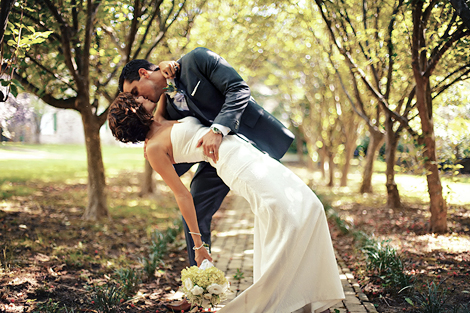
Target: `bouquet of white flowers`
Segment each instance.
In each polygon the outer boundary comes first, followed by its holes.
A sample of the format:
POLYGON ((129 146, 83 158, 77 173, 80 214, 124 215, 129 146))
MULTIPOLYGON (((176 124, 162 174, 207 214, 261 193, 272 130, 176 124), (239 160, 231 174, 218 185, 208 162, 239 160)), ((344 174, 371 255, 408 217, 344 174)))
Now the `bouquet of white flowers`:
POLYGON ((214 307, 222 301, 226 299, 226 296, 229 291, 229 282, 225 277, 223 272, 215 267, 211 262, 206 259, 202 263, 200 267, 194 266, 183 269, 181 273, 182 287, 183 291, 185 294, 189 303, 205 308, 214 307))

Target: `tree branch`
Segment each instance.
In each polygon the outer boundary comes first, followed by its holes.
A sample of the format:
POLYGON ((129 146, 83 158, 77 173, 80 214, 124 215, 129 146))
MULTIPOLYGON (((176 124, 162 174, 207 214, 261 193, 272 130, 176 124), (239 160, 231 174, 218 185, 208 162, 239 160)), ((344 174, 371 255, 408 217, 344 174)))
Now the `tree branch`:
POLYGON ((465 0, 449 0, 453 7, 457 13, 461 18, 466 27, 470 30, 470 10, 465 0))
MULTIPOLYGON (((155 6, 155 9, 152 14, 149 20, 145 31, 139 43, 137 48, 134 53, 131 59, 135 59, 140 53, 143 47, 147 37, 149 33, 153 22, 156 18, 157 16, 160 17, 160 12, 161 14, 160 7, 161 3, 162 5, 163 0, 158 0, 155 6)), ((161 26, 160 22, 159 24, 159 28, 161 26)))
POLYGON ((35 86, 26 79, 21 76, 14 71, 13 76, 17 80, 18 80, 27 91, 38 96, 42 100, 48 104, 57 108, 68 109, 74 109, 79 111, 75 104, 76 102, 76 97, 65 99, 58 99, 54 98, 51 94, 46 93, 42 93, 40 89, 35 86))
POLYGON ((445 43, 433 57, 428 63, 426 70, 424 74, 425 77, 429 77, 432 73, 436 67, 439 61, 447 50, 451 48, 453 44, 462 38, 468 35, 470 35, 470 30, 463 32, 464 27, 463 23, 452 35, 450 39, 447 41, 445 43))
POLYGON ((42 0, 44 1, 54 17, 55 17, 60 26, 60 30, 62 35, 61 40, 63 50, 64 58, 65 63, 71 74, 77 84, 78 90, 84 89, 80 86, 81 80, 77 72, 77 70, 72 60, 72 54, 70 44, 70 40, 71 36, 70 32, 70 28, 57 10, 53 3, 50 2, 50 0, 42 0))
MULTIPOLYGON (((31 15, 28 11, 24 11, 23 13, 24 17, 25 17, 30 20, 36 25, 40 26, 41 27, 43 31, 51 31, 51 29, 47 28, 43 21, 40 20, 31 15)), ((59 34, 56 34, 58 33, 54 31, 47 37, 48 41, 49 41, 53 38, 58 41, 61 42, 62 40, 59 34)), ((21 14, 21 11, 20 11, 15 8, 13 8, 12 11, 17 14, 21 14)))
POLYGON ((82 74, 80 78, 82 79, 81 86, 82 84, 84 88, 83 92, 89 93, 89 81, 90 59, 90 50, 93 33, 96 14, 101 3, 101 0, 95 0, 94 2, 91 0, 87 0, 87 10, 85 30, 85 35, 83 47, 83 51, 81 57, 82 70, 81 71, 82 74))
POLYGON ((470 73, 470 69, 466 69, 468 70, 466 71, 449 83, 441 87, 436 91, 437 93, 431 98, 433 99, 437 97, 443 92, 453 85, 454 84, 459 81, 463 81, 464 80, 469 79, 468 74, 470 73), (467 78, 463 78, 463 77, 467 75, 467 78))
POLYGON ((49 74, 55 79, 61 82, 71 89, 75 91, 76 92, 75 88, 66 81, 65 81, 63 77, 61 77, 53 72, 48 68, 47 68, 42 64, 37 61, 35 57, 27 53, 26 52, 26 56, 34 63, 40 68, 49 74))
POLYGON ((130 57, 132 49, 135 39, 137 31, 139 24, 139 20, 141 16, 141 4, 140 0, 135 0, 134 5, 134 17, 131 23, 131 26, 129 31, 128 36, 126 39, 125 56, 125 60, 126 64, 129 60, 130 62, 130 57))
POLYGON ((404 1, 405 0, 399 0, 398 4, 397 5, 394 9, 392 13, 392 15, 388 28, 388 38, 385 40, 387 45, 388 51, 388 63, 389 63, 388 67, 387 80, 384 97, 388 102, 389 98, 391 89, 392 82, 393 70, 394 61, 393 52, 394 46, 392 42, 392 34, 394 29, 394 25, 396 18, 396 16, 400 8, 404 1))
POLYGON ((441 0, 432 0, 431 2, 425 10, 424 9, 423 15, 421 21, 421 25, 422 29, 427 29, 427 25, 433 9, 434 9, 437 3, 441 2, 441 0))

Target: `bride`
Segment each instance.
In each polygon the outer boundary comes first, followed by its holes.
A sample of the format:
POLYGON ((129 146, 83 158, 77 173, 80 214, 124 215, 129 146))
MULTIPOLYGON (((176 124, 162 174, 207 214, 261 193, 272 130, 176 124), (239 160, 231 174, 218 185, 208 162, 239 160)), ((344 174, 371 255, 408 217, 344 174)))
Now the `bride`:
POLYGON ((230 189, 242 196, 249 202, 255 218, 254 229, 254 282, 251 286, 220 310, 221 313, 240 312, 264 313, 269 312, 289 313, 294 312, 323 312, 344 298, 325 213, 322 204, 310 188, 304 184, 302 180, 279 162, 258 150, 249 143, 234 135, 225 136, 219 149, 218 158, 213 155, 205 156, 202 148, 198 148, 198 140, 210 130, 193 117, 187 117, 178 121, 165 120, 165 94, 161 97, 158 105, 141 97, 136 100, 131 93, 120 93, 112 105, 108 116, 109 124, 114 136, 122 142, 137 142, 147 140, 146 149, 147 158, 154 170, 159 173, 174 194, 180 210, 189 228, 194 241, 195 259, 199 266, 204 259, 212 260, 200 237, 196 213, 191 195, 173 168, 173 164, 207 161, 216 169, 219 176, 230 189))

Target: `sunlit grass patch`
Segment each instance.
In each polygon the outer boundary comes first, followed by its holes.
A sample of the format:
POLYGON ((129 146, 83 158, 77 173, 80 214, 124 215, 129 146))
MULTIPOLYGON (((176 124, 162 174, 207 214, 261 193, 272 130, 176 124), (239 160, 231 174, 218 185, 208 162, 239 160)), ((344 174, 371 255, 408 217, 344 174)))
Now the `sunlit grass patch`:
MULTIPOLYGON (((386 205, 387 199, 385 171, 385 163, 377 160, 374 167, 375 170, 372 176, 372 182, 373 194, 361 194, 358 192, 362 183, 362 167, 358 166, 353 167, 348 175, 348 185, 345 187, 339 187, 340 176, 335 177, 336 181, 334 188, 326 186, 326 179, 322 177, 320 171, 311 172, 304 168, 294 168, 294 171, 310 184, 315 192, 322 195, 327 200, 331 200, 332 206, 337 206, 349 203, 353 203, 365 206, 382 206, 386 205)), ((403 174, 396 174, 395 179, 401 199, 403 203, 411 203, 415 205, 429 205, 429 199, 428 188, 425 175, 403 174)), ((443 195, 449 205, 470 205, 470 176, 461 175, 453 176, 441 175, 441 183, 443 187, 443 195)))
POLYGON ((15 184, 11 182, 5 180, 2 184, 0 181, 0 199, 7 199, 15 195, 16 196, 27 196, 34 193, 36 190, 30 187, 19 184, 15 184))
MULTIPOLYGON (((41 145, 10 143, 3 143, 0 147, 0 168, 2 171, 1 181, 23 181, 40 180, 46 182, 54 182, 81 183, 84 178, 86 184, 87 172, 87 167, 86 150, 84 145, 41 145)), ((117 175, 121 170, 138 171, 142 171, 144 163, 143 152, 142 147, 103 146, 102 151, 105 170, 109 172, 110 176, 117 175)))

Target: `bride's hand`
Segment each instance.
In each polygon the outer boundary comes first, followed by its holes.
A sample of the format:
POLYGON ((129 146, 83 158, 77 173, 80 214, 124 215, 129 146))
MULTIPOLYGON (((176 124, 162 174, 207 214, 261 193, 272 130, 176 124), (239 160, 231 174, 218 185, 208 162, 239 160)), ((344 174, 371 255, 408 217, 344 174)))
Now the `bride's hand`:
POLYGON ((200 266, 203 260, 206 259, 207 259, 211 262, 212 262, 212 258, 209 253, 208 251, 205 247, 195 251, 195 260, 197 264, 197 266, 200 266))

